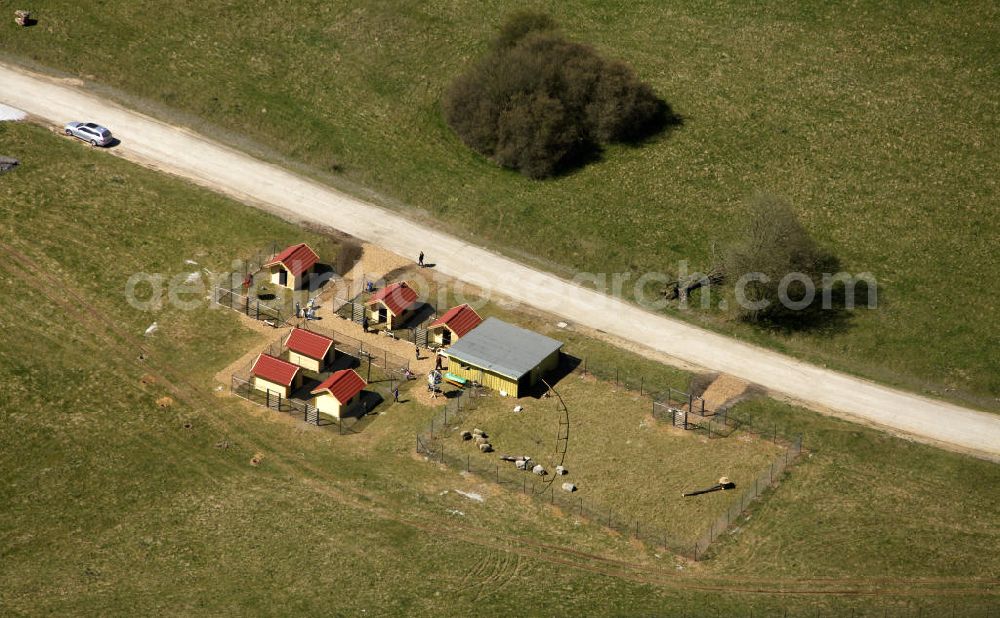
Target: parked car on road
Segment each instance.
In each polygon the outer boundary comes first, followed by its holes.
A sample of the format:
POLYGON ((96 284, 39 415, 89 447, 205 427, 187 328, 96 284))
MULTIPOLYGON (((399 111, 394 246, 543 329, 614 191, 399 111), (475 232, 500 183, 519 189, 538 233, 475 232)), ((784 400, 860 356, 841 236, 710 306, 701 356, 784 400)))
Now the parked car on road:
POLYGON ((106 128, 91 122, 71 122, 65 125, 65 133, 70 136, 76 137, 89 143, 94 146, 107 146, 112 142, 113 138, 111 132, 106 128))

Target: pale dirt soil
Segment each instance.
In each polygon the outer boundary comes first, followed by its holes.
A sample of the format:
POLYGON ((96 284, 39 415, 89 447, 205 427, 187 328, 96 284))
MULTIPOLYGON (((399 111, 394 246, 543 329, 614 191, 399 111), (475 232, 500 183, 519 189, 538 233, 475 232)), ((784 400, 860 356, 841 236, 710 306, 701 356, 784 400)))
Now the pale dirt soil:
MULTIPOLYGON (((320 319, 307 322, 302 319, 293 320, 295 325, 303 325, 311 330, 337 339, 338 333, 364 342, 367 349, 384 350, 409 362, 409 368, 415 375, 416 386, 408 391, 407 396, 427 406, 444 405, 447 400, 441 393, 434 399, 425 386, 426 375, 435 367, 434 354, 426 350, 422 350, 418 361, 412 344, 378 333, 364 333, 360 325, 334 315, 334 305, 331 301, 332 288, 320 295, 316 313, 320 319)), ((355 293, 360 293, 364 280, 381 280, 387 274, 416 266, 413 262, 373 244, 364 243, 362 257, 343 278, 355 293)), ((262 350, 273 343, 287 337, 292 326, 276 329, 240 313, 241 322, 249 329, 259 333, 250 350, 215 375, 216 381, 228 385, 233 374, 245 375, 251 363, 262 350)))
POLYGON ((715 379, 702 396, 705 402, 706 410, 716 411, 728 403, 742 396, 751 387, 749 383, 729 375, 723 374, 715 379))

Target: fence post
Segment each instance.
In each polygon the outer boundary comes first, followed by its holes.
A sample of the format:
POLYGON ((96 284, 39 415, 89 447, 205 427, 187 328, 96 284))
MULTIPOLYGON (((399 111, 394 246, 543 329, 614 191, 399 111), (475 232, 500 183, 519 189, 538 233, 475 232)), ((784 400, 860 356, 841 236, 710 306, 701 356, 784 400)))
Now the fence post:
POLYGON ((641 376, 640 379, 640 396, 644 395, 643 394, 644 382, 644 376, 641 376))

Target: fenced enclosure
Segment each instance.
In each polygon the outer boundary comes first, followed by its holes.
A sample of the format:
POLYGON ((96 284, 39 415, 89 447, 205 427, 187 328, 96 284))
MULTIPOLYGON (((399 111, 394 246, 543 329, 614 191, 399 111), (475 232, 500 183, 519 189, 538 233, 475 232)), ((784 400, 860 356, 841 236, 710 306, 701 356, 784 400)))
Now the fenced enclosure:
POLYGON ((784 474, 789 465, 795 462, 802 452, 802 439, 801 434, 791 443, 786 446, 782 455, 778 456, 771 464, 760 472, 754 481, 733 500, 727 510, 714 521, 696 542, 692 552, 696 560, 705 556, 710 545, 730 528, 732 524, 737 521, 751 503, 761 497, 764 492, 777 485, 778 481, 784 474))
POLYGON ((421 324, 417 326, 394 329, 390 332, 394 338, 412 343, 416 348, 428 348, 429 338, 427 328, 421 324))
POLYGON ((234 262, 235 270, 222 274, 216 278, 212 293, 213 302, 269 324, 276 328, 285 324, 289 316, 276 307, 271 306, 257 298, 252 298, 244 292, 242 285, 249 275, 257 273, 278 251, 277 242, 272 242, 266 247, 253 252, 245 259, 239 259, 234 262))
POLYGON ((331 299, 332 305, 332 311, 334 315, 361 325, 365 325, 365 312, 366 308, 364 304, 362 295, 358 295, 349 299, 340 297, 334 297, 331 299))
POLYGON ((358 420, 352 417, 338 419, 330 416, 321 414, 315 406, 300 400, 284 397, 281 393, 270 391, 262 391, 254 388, 252 381, 233 375, 231 377, 230 392, 252 403, 299 418, 305 422, 317 426, 336 426, 340 434, 354 433, 352 428, 358 420))
MULTIPOLYGON (((254 388, 251 372, 253 361, 248 363, 231 376, 230 392, 253 403, 300 418, 306 422, 319 426, 336 426, 341 434, 359 433, 367 423, 363 419, 379 402, 390 398, 393 387, 407 379, 409 361, 388 351, 335 331, 323 331, 320 333, 334 340, 333 349, 351 359, 351 364, 369 384, 365 391, 380 397, 370 407, 368 398, 357 402, 339 419, 321 413, 304 399, 284 397, 281 393, 261 391, 254 388), (361 409, 360 416, 355 415, 361 409)), ((261 349, 262 353, 278 358, 283 358, 287 350, 285 346, 286 334, 261 349)), ((301 326, 308 327, 309 323, 305 320, 301 326)))
POLYGON ((598 362, 586 355, 576 356, 568 349, 564 347, 560 364, 568 371, 587 374, 623 389, 660 401, 690 404, 690 409, 700 409, 704 404, 700 397, 688 393, 663 379, 651 378, 640 371, 623 368, 618 365, 598 362))
MULTIPOLYGON (((802 450, 801 437, 787 443, 779 437, 774 427, 754 426, 749 418, 738 419, 730 414, 725 421, 733 428, 737 427, 759 439, 772 441, 783 450, 750 482, 742 482, 730 501, 723 501, 724 507, 702 520, 705 528, 692 536, 690 528, 681 536, 660 520, 655 523, 626 511, 617 509, 585 494, 563 491, 559 475, 538 476, 502 461, 486 461, 477 453, 471 454, 458 438, 461 424, 490 397, 499 396, 481 387, 449 391, 447 403, 416 436, 416 451, 429 459, 476 475, 514 491, 518 491, 559 507, 566 513, 580 516, 629 538, 696 560, 704 559, 710 545, 722 535, 757 500, 770 488, 777 485, 789 466, 796 460, 802 450)), ((673 405, 663 402, 651 402, 660 415, 669 414, 668 422, 681 429, 696 427, 684 408, 696 400, 690 394, 675 390, 666 397, 673 405)), ((562 463, 569 441, 571 416, 560 396, 550 386, 550 397, 539 401, 550 401, 560 419, 552 456, 552 465, 562 463)), ((694 416, 702 417, 700 403, 694 416)), ((622 487, 622 492, 629 492, 628 487, 622 487)))
POLYGON ((213 299, 216 304, 226 307, 244 314, 254 319, 265 322, 275 328, 287 325, 287 318, 280 309, 270 306, 258 299, 247 296, 218 285, 214 290, 213 299))
MULTIPOLYGON (((587 358, 580 359, 564 353, 563 366, 574 372, 592 375, 625 390, 637 393, 642 397, 648 397, 651 403, 653 416, 658 420, 676 427, 699 432, 711 439, 727 437, 735 430, 745 425, 753 426, 752 415, 736 416, 725 409, 713 410, 708 408, 703 398, 690 392, 672 386, 659 384, 653 380, 647 380, 641 373, 635 372, 627 374, 615 366, 604 366, 590 362, 587 358)), ((761 427, 757 427, 757 433, 774 433, 774 439, 778 439, 776 427, 771 428, 774 432, 767 432, 761 427)))
POLYGON ((378 346, 368 343, 329 327, 319 328, 306 320, 301 327, 329 337, 334 341, 333 348, 338 352, 358 359, 362 366, 368 365, 377 367, 395 380, 404 380, 409 370, 409 359, 405 358, 378 346))

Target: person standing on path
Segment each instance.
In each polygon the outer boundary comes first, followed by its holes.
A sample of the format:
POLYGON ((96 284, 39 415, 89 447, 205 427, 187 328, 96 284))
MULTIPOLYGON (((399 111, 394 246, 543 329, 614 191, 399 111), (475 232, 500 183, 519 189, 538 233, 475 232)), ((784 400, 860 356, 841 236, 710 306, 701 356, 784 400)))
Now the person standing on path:
POLYGON ((421 267, 425 266, 424 265, 424 254, 422 251, 419 253, 418 260, 418 265, 421 267))
POLYGON ((394 386, 393 392, 394 402, 397 403, 399 402, 399 389, 397 385, 395 388, 394 386))

